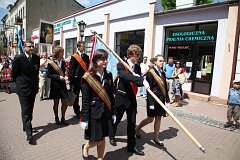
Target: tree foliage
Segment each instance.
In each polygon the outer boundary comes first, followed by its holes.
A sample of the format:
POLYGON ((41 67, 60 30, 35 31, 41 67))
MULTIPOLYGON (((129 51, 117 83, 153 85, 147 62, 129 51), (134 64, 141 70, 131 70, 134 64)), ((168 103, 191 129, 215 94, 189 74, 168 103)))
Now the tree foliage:
MULTIPOLYGON (((162 5, 164 9, 165 10, 169 10, 176 9, 176 0, 162 0, 162 5)), ((213 0, 196 0, 196 5, 201 5, 211 3, 213 3, 213 0)))
POLYGON ((214 1, 212 0, 196 0, 196 5, 199 5, 211 3, 214 1))
POLYGON ((164 9, 165 10, 169 10, 176 9, 176 0, 162 0, 162 5, 164 9))

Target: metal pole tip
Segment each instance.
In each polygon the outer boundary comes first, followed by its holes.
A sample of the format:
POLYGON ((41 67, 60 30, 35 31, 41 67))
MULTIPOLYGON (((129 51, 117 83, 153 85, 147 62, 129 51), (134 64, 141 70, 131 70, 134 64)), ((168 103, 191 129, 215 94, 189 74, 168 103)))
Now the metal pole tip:
POLYGON ((200 150, 204 153, 206 153, 205 149, 202 147, 200 147, 200 150))

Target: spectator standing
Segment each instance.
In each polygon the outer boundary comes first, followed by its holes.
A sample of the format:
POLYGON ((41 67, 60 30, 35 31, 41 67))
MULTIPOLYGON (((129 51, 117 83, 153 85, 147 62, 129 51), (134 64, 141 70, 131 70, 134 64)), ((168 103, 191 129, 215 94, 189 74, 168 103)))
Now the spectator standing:
POLYGON ((230 88, 228 98, 227 105, 228 103, 227 120, 228 120, 226 124, 225 123, 225 127, 232 127, 232 129, 236 129, 235 128, 239 129, 239 127, 240 123, 238 122, 240 117, 240 80, 235 79, 233 82, 233 88, 230 88), (232 118, 234 120, 234 124, 232 120, 232 118))
POLYGON ((74 112, 78 119, 80 116, 80 111, 79 100, 79 96, 81 88, 81 79, 84 74, 87 70, 89 65, 89 57, 86 53, 85 55, 85 43, 84 41, 80 41, 77 43, 77 47, 78 51, 71 56, 69 73, 70 89, 74 91, 74 92, 77 96, 74 102, 73 106, 74 112))
POLYGON ((34 105, 36 95, 38 92, 38 82, 39 84, 38 77, 39 73, 40 59, 37 55, 33 54, 34 50, 34 43, 31 41, 26 41, 24 45, 24 47, 25 53, 22 54, 15 57, 13 64, 12 71, 12 75, 13 79, 16 83, 16 92, 19 98, 21 109, 22 116, 23 130, 26 131, 27 139, 28 142, 29 140, 29 144, 33 144, 32 129, 32 124, 31 124, 34 105))
POLYGON ((50 84, 50 80, 47 76, 47 71, 48 61, 49 61, 47 57, 48 57, 48 54, 45 52, 44 51, 41 55, 40 64, 39 74, 39 78, 40 82, 39 80, 40 96, 40 101, 45 100, 43 99, 48 99, 49 97, 50 84))
MULTIPOLYGON (((147 61, 148 60, 147 56, 145 56, 143 57, 143 61, 140 65, 141 71, 141 75, 145 80, 146 76, 145 75, 148 71, 149 67, 147 61)), ((140 87, 138 96, 142 96, 143 98, 147 97, 147 92, 145 87, 143 86, 141 87, 140 87)))
POLYGON ((169 57, 168 59, 168 63, 164 65, 163 69, 166 74, 166 80, 168 88, 168 92, 169 96, 173 93, 172 86, 173 81, 173 77, 172 77, 175 66, 174 62, 173 61, 173 57, 169 57))
POLYGON ((12 80, 11 71, 12 73, 11 64, 9 60, 8 60, 7 56, 1 56, 2 62, 1 61, 0 74, 0 82, 4 84, 4 89, 5 89, 7 93, 11 94, 10 83, 8 83, 12 80))
POLYGON ((180 102, 181 90, 182 86, 179 80, 179 79, 178 75, 184 72, 183 71, 183 70, 181 66, 181 62, 179 61, 176 62, 176 67, 174 69, 173 76, 172 74, 173 80, 172 86, 173 90, 173 93, 175 98, 174 101, 173 106, 178 107, 180 107, 180 102))

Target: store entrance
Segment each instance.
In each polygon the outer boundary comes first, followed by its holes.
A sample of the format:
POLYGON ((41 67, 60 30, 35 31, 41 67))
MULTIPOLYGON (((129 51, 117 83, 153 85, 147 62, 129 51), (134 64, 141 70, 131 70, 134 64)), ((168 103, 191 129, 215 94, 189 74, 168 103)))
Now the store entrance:
POLYGON ((194 67, 193 72, 193 76, 194 76, 193 80, 193 84, 192 88, 193 92, 205 94, 210 94, 211 85, 213 69, 213 64, 215 48, 215 43, 213 42, 207 42, 203 43, 198 43, 196 47, 196 51, 197 57, 195 58, 195 62, 193 66, 194 67))

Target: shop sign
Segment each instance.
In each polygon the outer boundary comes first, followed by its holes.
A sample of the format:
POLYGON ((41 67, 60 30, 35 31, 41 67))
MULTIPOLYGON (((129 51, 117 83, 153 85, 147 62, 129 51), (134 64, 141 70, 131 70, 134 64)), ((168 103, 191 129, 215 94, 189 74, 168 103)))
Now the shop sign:
POLYGON ((205 31, 191 31, 189 32, 172 32, 170 37, 168 37, 166 38, 166 42, 181 42, 198 41, 215 41, 215 36, 211 35, 206 35, 205 31))
POLYGON ((65 25, 71 24, 72 22, 72 27, 76 27, 77 21, 76 23, 76 19, 74 16, 73 20, 69 19, 70 20, 66 20, 62 22, 55 24, 54 25, 54 33, 60 32, 60 27, 64 26, 65 25))

